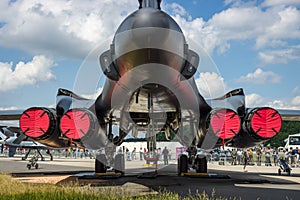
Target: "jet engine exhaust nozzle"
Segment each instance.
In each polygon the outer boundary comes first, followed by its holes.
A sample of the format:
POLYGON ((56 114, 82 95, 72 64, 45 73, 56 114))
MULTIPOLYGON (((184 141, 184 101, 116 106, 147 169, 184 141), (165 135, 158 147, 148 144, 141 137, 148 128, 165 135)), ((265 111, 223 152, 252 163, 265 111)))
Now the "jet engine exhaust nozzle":
POLYGON ((261 107, 259 108, 255 108, 253 109, 247 114, 245 122, 245 126, 247 130, 250 134, 254 134, 262 138, 267 139, 271 138, 278 134, 281 128, 282 124, 282 120, 280 114, 275 109, 267 107, 261 107))
POLYGON ((241 126, 241 121, 237 113, 234 111, 230 109, 219 109, 211 111, 211 112, 209 116, 209 126, 213 133, 217 136, 222 139, 231 139, 239 133, 241 126))
POLYGON ((98 149, 104 146, 107 138, 103 131, 100 127, 97 120, 96 116, 89 110, 81 108, 75 108, 69 110, 61 117, 60 124, 60 129, 62 136, 78 142, 84 146, 91 149, 98 149))
POLYGON ((79 139, 83 137, 87 134, 92 130, 94 130, 95 126, 96 123, 95 118, 92 113, 87 110, 83 109, 77 109, 79 108, 75 109, 72 109, 66 112, 62 117, 60 123, 60 127, 62 134, 68 138, 73 139, 79 139))
POLYGON ((21 116, 19 121, 21 130, 26 136, 37 139, 50 137, 55 130, 56 126, 56 115, 54 110, 46 108, 38 107, 33 107, 24 111, 21 116))

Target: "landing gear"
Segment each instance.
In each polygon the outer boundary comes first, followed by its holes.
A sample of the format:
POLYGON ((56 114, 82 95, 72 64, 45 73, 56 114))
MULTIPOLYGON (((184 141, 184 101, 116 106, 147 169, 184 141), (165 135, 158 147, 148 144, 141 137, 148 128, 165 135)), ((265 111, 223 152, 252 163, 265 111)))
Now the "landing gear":
POLYGON ((125 165, 124 154, 117 154, 114 158, 114 160, 107 160, 110 159, 110 158, 106 156, 107 155, 102 153, 97 155, 95 161, 95 175, 101 176, 112 175, 124 175, 125 171, 125 165), (108 170, 111 166, 113 170, 108 171, 108 170))
MULTIPOLYGON (((24 157, 22 157, 22 160, 26 160, 28 157, 32 149, 29 149, 27 153, 26 153, 24 157)), ((37 147, 36 151, 40 156, 41 157, 41 161, 45 161, 45 159, 37 147)))
POLYGON ((114 137, 113 133, 113 124, 115 117, 111 115, 109 120, 108 123, 107 137, 109 142, 108 143, 105 148, 101 150, 101 154, 96 155, 95 164, 95 175, 102 176, 113 176, 113 177, 117 176, 124 175, 125 171, 125 165, 124 154, 116 154, 116 146, 118 146, 122 143, 124 138, 127 134, 119 128, 119 136, 114 137))
POLYGON ((179 154, 178 163, 178 175, 180 176, 188 172, 188 159, 187 155, 181 154, 180 156, 179 154))
POLYGON ((205 156, 201 157, 200 155, 197 155, 195 159, 195 163, 194 163, 196 171, 196 173, 207 173, 207 160, 205 156))
POLYGON ((197 175, 195 176, 202 175, 207 175, 207 160, 205 155, 203 155, 195 154, 198 152, 194 151, 193 152, 193 148, 191 148, 187 150, 189 154, 190 155, 183 154, 179 155, 178 162, 178 171, 177 171, 179 176, 192 175, 197 175), (194 172, 189 172, 189 169, 193 169, 196 171, 194 172))
POLYGON ((95 173, 98 174, 102 174, 107 172, 107 162, 106 155, 104 154, 98 154, 100 155, 96 155, 95 164, 95 173))
POLYGON ((125 171, 125 161, 124 154, 118 154, 115 156, 114 169, 115 173, 121 173, 119 174, 124 175, 125 171))

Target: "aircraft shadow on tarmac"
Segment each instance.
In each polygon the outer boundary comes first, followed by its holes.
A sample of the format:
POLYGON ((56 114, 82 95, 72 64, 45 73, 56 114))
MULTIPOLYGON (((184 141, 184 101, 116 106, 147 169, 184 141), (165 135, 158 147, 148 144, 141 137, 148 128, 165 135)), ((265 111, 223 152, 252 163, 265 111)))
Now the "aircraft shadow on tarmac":
MULTIPOLYGON (((135 171, 138 169, 130 169, 129 174, 119 178, 106 176, 107 177, 97 177, 90 175, 77 175, 71 176, 57 183, 58 185, 76 181, 81 185, 88 185, 96 187, 107 186, 122 186, 128 183, 133 183, 141 185, 155 191, 167 191, 177 193, 184 196, 192 194, 196 194, 197 191, 201 191, 205 190, 209 195, 215 189, 218 195, 223 195, 228 196, 228 194, 235 196, 236 184, 246 184, 250 185, 261 184, 262 188, 257 188, 256 190, 262 189, 270 195, 270 193, 266 191, 269 190, 274 194, 274 189, 267 188, 263 188, 264 184, 283 185, 287 186, 297 184, 299 183, 290 180, 282 179, 282 178, 288 175, 283 175, 280 176, 276 173, 241 172, 233 171, 209 170, 209 174, 217 174, 218 176, 209 177, 205 176, 199 176, 179 177, 174 171, 175 165, 170 165, 158 171, 158 174, 152 178, 149 176, 140 176, 137 174, 130 174, 130 171, 135 171), (225 187, 234 193, 223 191, 225 187)), ((280 194, 284 195, 284 192, 295 195, 295 191, 299 196, 300 191, 286 190, 280 194)), ((250 193, 240 188, 237 197, 250 193)), ((292 177, 300 177, 300 174, 292 174, 292 177)))
POLYGON ((72 170, 74 171, 47 172, 42 169, 35 171, 31 171, 28 173, 13 173, 12 175, 16 177, 27 176, 48 176, 71 175, 55 184, 62 185, 73 183, 77 183, 82 186, 87 185, 94 187, 110 186, 115 187, 122 187, 125 185, 130 185, 132 191, 135 191, 137 196, 142 187, 144 192, 149 191, 159 192, 162 191, 176 193, 182 197, 197 194, 197 192, 201 194, 204 190, 209 195, 215 192, 215 196, 230 197, 235 197, 243 199, 256 199, 259 197, 262 199, 286 199, 287 196, 290 199, 298 199, 300 192, 300 184, 293 180, 293 176, 299 180, 300 174, 296 173, 289 176, 283 173, 280 177, 274 170, 274 173, 256 172, 242 172, 242 165, 240 171, 230 171, 211 169, 209 170, 209 174, 217 174, 217 176, 208 177, 206 176, 199 176, 181 177, 176 174, 177 165, 171 164, 158 170, 158 174, 152 177, 150 176, 140 176, 144 173, 152 173, 155 171, 155 167, 142 169, 139 167, 128 169, 127 168, 125 176, 117 178, 116 176, 93 176, 93 170, 84 171, 72 170))

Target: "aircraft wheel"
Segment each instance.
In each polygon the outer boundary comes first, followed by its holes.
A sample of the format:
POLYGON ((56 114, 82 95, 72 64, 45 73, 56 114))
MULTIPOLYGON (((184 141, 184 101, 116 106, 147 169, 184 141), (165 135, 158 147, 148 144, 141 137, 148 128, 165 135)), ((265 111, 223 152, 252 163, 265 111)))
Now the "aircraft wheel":
POLYGON ((121 173, 123 176, 125 172, 125 161, 124 154, 118 154, 115 156, 115 160, 114 167, 115 173, 121 173))
POLYGON ((31 165, 29 163, 27 166, 28 170, 32 169, 31 168, 31 165))
POLYGON ((107 165, 106 167, 107 162, 106 155, 104 154, 100 154, 96 156, 95 163, 95 173, 106 173, 107 169, 107 165))
POLYGON ((281 169, 278 169, 278 175, 281 175, 281 169))
POLYGON ((199 173, 207 173, 207 160, 205 156, 202 158, 199 156, 197 156, 195 160, 196 168, 196 172, 199 173))
POLYGON ((187 173, 188 171, 188 159, 187 155, 180 155, 178 159, 178 175, 181 175, 183 173, 187 173))
POLYGON ((39 165, 37 164, 35 164, 35 169, 38 169, 39 165))

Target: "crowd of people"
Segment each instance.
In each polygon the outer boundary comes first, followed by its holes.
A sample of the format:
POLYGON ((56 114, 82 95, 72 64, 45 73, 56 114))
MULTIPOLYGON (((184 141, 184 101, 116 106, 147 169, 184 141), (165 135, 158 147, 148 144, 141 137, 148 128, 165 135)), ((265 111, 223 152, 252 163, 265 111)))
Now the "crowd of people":
POLYGON ((210 160, 213 161, 225 160, 233 165, 244 165, 244 170, 246 167, 246 165, 253 165, 255 164, 259 166, 263 164, 266 166, 273 166, 271 165, 278 166, 279 158, 283 158, 287 163, 291 165, 291 167, 300 167, 300 152, 298 148, 282 149, 284 150, 280 151, 276 148, 271 149, 270 147, 263 147, 265 148, 258 147, 253 148, 241 149, 231 149, 223 150, 219 149, 211 153, 211 157, 210 160))
MULTIPOLYGON (((276 148, 265 147, 263 148, 259 146, 254 148, 240 149, 233 148, 224 150, 220 148, 213 151, 206 156, 209 161, 217 161, 226 162, 226 164, 237 165, 244 165, 244 170, 247 165, 254 165, 277 166, 280 158, 282 158, 292 167, 300 167, 300 153, 299 148, 293 148, 280 150, 276 148)), ((163 161, 165 165, 169 164, 169 160, 171 160, 172 156, 172 151, 166 147, 154 149, 154 151, 150 152, 145 148, 137 148, 135 147, 130 151, 127 147, 123 146, 115 150, 113 154, 118 153, 123 153, 127 161, 144 160, 150 159, 158 161, 163 161)), ((44 152, 50 156, 52 161, 54 155, 55 157, 76 158, 95 158, 97 152, 91 150, 79 148, 68 148, 64 150, 47 150, 44 152)), ((16 153, 21 155, 25 154, 25 149, 17 149, 16 153)), ((175 155, 173 155, 173 159, 175 159, 175 155)))
POLYGON ((135 146, 132 151, 125 147, 119 147, 117 153, 124 153, 126 157, 127 162, 128 161, 141 160, 139 161, 150 159, 158 161, 164 161, 164 164, 167 165, 169 160, 171 160, 171 149, 169 149, 166 147, 162 150, 161 148, 155 149, 153 150, 155 151, 150 152, 145 148, 140 147, 140 148, 137 152, 137 148, 135 146), (138 156, 140 157, 137 157, 138 156))

